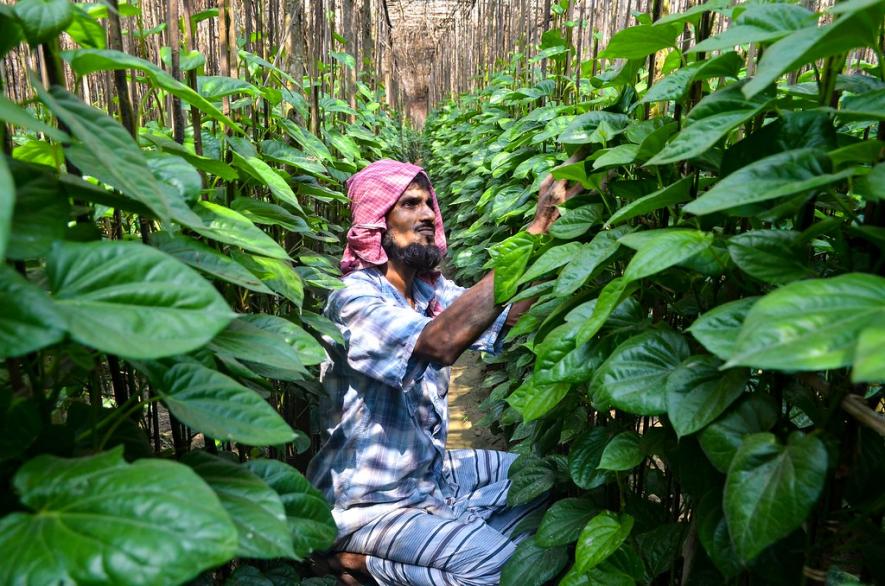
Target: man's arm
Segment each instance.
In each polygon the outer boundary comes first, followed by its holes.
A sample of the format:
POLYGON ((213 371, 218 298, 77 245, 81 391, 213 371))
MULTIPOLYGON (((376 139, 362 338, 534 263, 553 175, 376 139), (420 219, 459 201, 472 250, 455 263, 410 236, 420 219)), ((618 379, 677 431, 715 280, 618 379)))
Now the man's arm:
MULTIPOLYGON (((417 340, 413 353, 434 362, 450 365, 494 322, 503 309, 503 305, 496 304, 494 300, 494 270, 485 275, 479 282, 464 293, 425 327, 417 340)), ((565 180, 554 181, 551 175, 540 184, 539 199, 535 218, 526 230, 530 234, 544 234, 560 215, 557 206, 583 190, 580 185, 568 186, 565 180)), ((513 304, 507 319, 507 325, 513 325, 533 302, 529 300, 513 304)), ((583 154, 579 151, 563 164, 569 164, 578 161, 583 154)))

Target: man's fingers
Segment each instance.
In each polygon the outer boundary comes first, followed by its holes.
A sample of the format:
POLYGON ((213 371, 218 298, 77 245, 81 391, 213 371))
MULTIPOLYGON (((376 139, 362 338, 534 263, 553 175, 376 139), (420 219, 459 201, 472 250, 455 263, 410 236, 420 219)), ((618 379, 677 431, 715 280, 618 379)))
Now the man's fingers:
POLYGON ((576 163, 585 159, 587 155, 587 146, 581 146, 562 164, 566 165, 576 163))

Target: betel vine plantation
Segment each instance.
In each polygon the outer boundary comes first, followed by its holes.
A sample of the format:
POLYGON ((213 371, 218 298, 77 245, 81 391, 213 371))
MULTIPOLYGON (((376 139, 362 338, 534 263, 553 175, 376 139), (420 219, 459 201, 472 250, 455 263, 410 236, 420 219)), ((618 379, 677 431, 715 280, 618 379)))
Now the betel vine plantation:
POLYGON ((4 0, 0 7, 0 368, 0 585, 137 584, 321 585, 375 583, 370 573, 347 573, 333 553, 337 530, 328 496, 308 481, 307 466, 322 444, 321 369, 331 346, 348 342, 323 308, 343 286, 339 264, 352 220, 346 180, 376 160, 393 159, 423 166, 436 190, 449 244, 443 274, 468 288, 494 270, 494 303, 534 302, 502 335, 503 353, 465 354, 477 376, 470 421, 514 455, 505 502, 510 508, 548 499, 513 530, 524 534, 497 577, 503 585, 885 585, 885 0, 572 0, 97 0, 4 0), (560 218, 542 235, 527 229, 550 176, 583 190, 558 206, 560 218))

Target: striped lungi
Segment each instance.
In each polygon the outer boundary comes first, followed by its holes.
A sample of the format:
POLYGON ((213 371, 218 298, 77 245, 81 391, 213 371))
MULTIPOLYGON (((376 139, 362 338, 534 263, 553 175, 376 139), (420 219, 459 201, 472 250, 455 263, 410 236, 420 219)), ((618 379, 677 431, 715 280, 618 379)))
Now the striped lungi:
POLYGON ((367 570, 380 585, 437 586, 446 585, 492 585, 500 583, 500 571, 521 540, 529 534, 512 535, 520 521, 547 504, 547 497, 539 498, 523 506, 508 508, 506 503, 510 482, 507 478, 507 470, 517 455, 505 452, 486 450, 460 449, 447 451, 446 480, 456 487, 452 509, 459 512, 458 518, 448 519, 432 514, 424 509, 402 508, 381 516, 343 540, 336 548, 342 551, 367 554, 367 570))

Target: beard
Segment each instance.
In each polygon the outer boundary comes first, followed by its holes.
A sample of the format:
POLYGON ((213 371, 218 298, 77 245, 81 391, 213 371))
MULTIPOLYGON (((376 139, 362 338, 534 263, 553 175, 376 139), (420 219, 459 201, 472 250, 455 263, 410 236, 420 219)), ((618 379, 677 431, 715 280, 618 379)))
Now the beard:
POLYGON ((387 231, 382 236, 382 247, 387 255, 389 260, 399 263, 416 270, 418 274, 428 272, 434 269, 442 261, 442 254, 439 248, 434 244, 422 245, 424 244, 413 243, 402 247, 395 244, 387 231))

